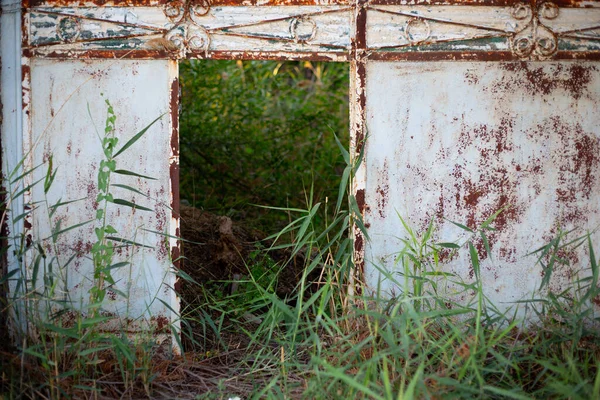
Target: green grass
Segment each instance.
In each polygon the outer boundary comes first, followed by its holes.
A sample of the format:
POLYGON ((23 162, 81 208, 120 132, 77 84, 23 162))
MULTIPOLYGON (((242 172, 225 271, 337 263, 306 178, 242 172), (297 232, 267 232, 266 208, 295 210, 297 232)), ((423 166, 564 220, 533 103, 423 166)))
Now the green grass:
POLYGON ((181 197, 196 207, 243 222, 255 229, 270 232, 283 227, 288 221, 287 215, 256 206, 285 206, 291 208, 306 208, 307 200, 304 194, 313 186, 314 201, 319 202, 335 195, 344 163, 333 138, 336 133, 348 147, 349 118, 348 103, 349 77, 347 64, 339 63, 228 61, 188 61, 180 63, 180 80, 182 87, 180 123, 181 173, 180 179, 181 197))
MULTIPOLYGON (((220 398, 234 394, 252 398, 364 398, 387 399, 495 398, 518 399, 556 398, 589 399, 600 398, 600 343, 598 318, 592 303, 599 298, 597 259, 589 233, 562 232, 529 257, 532 264, 540 263, 550 276, 552 263, 569 263, 559 255, 585 245, 589 254, 587 265, 572 278, 572 286, 557 294, 548 289, 549 275, 532 299, 519 304, 528 308, 528 312, 518 319, 514 308, 505 311, 488 300, 480 280, 480 261, 473 242, 494 228, 494 220, 503 210, 497 212, 476 229, 466 230, 471 236, 459 243, 434 243, 436 224, 432 220, 425 232, 416 232, 399 216, 398 225, 404 225, 406 236, 396 258, 397 274, 381 270, 381 275, 404 290, 395 298, 379 298, 360 285, 357 297, 349 294, 350 275, 354 272, 351 255, 352 243, 345 235, 350 219, 359 217, 342 210, 328 219, 327 230, 316 229, 313 220, 317 204, 310 204, 306 210, 280 210, 295 214, 296 218, 277 237, 287 237, 285 230, 293 230, 294 242, 278 244, 296 251, 302 247, 313 256, 305 266, 306 275, 313 268, 323 269, 318 283, 301 280, 294 299, 281 299, 269 289, 274 283, 253 281, 252 296, 245 305, 230 297, 203 305, 203 324, 217 327, 219 337, 233 335, 234 340, 209 343, 211 347, 226 355, 240 342, 244 343, 244 356, 231 367, 236 371, 216 384, 206 398, 220 398), (468 283, 445 271, 438 254, 446 250, 468 253, 475 279, 468 283), (238 316, 250 311, 262 321, 259 325, 251 324, 238 316), (229 315, 217 321, 212 320, 206 308, 216 316, 229 315), (451 293, 442 290, 447 284, 459 290, 451 293)), ((195 310, 188 310, 189 319, 194 319, 195 310)))
POLYGON ((294 298, 279 298, 272 289, 277 277, 261 257, 248 260, 249 276, 235 295, 210 296, 199 308, 183 310, 182 317, 197 330, 193 335, 183 327, 196 349, 182 358, 165 358, 147 341, 134 342, 126 337, 81 335, 77 328, 62 328, 47 322, 42 340, 3 358, 2 392, 9 398, 46 396, 51 398, 104 396, 204 398, 221 399, 238 395, 244 398, 422 399, 473 398, 524 399, 553 398, 598 399, 600 387, 598 320, 592 304, 599 296, 597 259, 589 234, 561 233, 530 257, 532 263, 568 262, 558 256, 571 247, 587 246, 589 257, 586 268, 573 277, 572 286, 561 293, 553 293, 545 286, 528 302, 530 323, 514 318, 514 314, 500 311, 487 299, 479 278, 479 259, 471 241, 493 224, 493 217, 460 245, 434 243, 436 225, 433 221, 425 232, 416 232, 407 224, 403 248, 398 249, 397 274, 381 273, 405 290, 395 298, 377 298, 363 286, 356 296, 349 293, 349 279, 354 270, 352 262, 352 243, 346 234, 352 215, 343 209, 326 218, 328 230, 314 229, 316 203, 306 210, 280 210, 297 216, 285 230, 293 230, 295 242, 274 244, 313 255, 305 266, 305 278, 311 269, 321 269, 319 282, 301 279, 294 298), (464 282, 455 276, 429 273, 444 268, 435 253, 447 248, 468 253, 476 276, 473 282, 464 282), (439 289, 447 282, 461 289, 465 299, 459 302, 439 289), (258 322, 244 316, 250 312, 258 322))
MULTIPOLYGON (((510 399, 551 398, 594 399, 600 396, 600 341, 598 335, 598 320, 588 299, 598 297, 597 282, 593 276, 596 262, 592 250, 588 270, 575 278, 571 290, 560 294, 539 292, 539 301, 530 303, 529 323, 514 318, 512 313, 501 313, 488 301, 478 280, 467 285, 454 276, 433 277, 424 273, 434 261, 434 251, 418 254, 413 247, 402 249, 411 268, 417 263, 418 276, 411 272, 395 280, 398 286, 412 288, 396 298, 384 299, 368 296, 348 297, 342 277, 352 267, 348 252, 336 262, 330 261, 337 249, 337 245, 316 248, 314 264, 324 266, 323 282, 310 296, 299 292, 294 304, 286 303, 267 290, 248 304, 249 309, 260 301, 262 306, 259 316, 264 321, 258 326, 251 326, 241 321, 230 329, 248 337, 245 357, 235 365, 252 376, 239 381, 242 396, 276 398, 376 398, 387 399, 410 398, 505 398, 510 399), (435 290, 445 279, 462 286, 466 300, 459 303, 435 290)), ((473 268, 478 269, 478 257, 469 242, 457 250, 471 253, 473 268)), ((421 240, 427 233, 407 238, 408 243, 422 243, 433 250, 437 244, 421 240)), ((308 230, 309 243, 316 246, 318 233, 308 230)), ((213 398, 229 394, 236 386, 229 386, 213 398)), ((584 235, 577 239, 590 247, 589 236, 584 235)), ((228 308, 228 302, 219 304, 224 313, 228 308)), ((231 350, 225 347, 220 350, 225 353, 231 350)))

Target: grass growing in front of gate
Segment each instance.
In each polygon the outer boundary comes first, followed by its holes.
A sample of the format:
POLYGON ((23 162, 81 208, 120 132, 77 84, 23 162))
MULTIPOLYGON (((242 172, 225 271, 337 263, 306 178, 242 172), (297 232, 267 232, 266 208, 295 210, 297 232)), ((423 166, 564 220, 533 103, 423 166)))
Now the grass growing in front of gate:
MULTIPOLYGON (((272 237, 273 246, 289 248, 291 259, 300 253, 309 255, 295 295, 280 299, 272 290, 278 272, 268 259, 257 257, 248 261, 249 274, 238 293, 209 298, 201 307, 182 309, 181 319, 202 329, 201 338, 182 327, 193 349, 183 357, 173 357, 155 345, 149 336, 129 337, 126 331, 108 334, 99 331, 103 298, 101 281, 116 263, 104 248, 89 254, 98 273, 90 316, 77 316, 75 325, 65 326, 51 314, 38 313, 39 307, 50 304, 68 306, 53 296, 55 272, 42 275, 44 292, 36 291, 30 275, 16 283, 30 287, 19 300, 28 307, 27 323, 36 328, 16 350, 1 353, 0 394, 8 398, 189 398, 224 399, 236 396, 243 398, 423 399, 460 398, 558 398, 591 399, 600 397, 600 345, 598 316, 593 304, 600 301, 598 258, 589 232, 561 232, 529 258, 532 264, 541 264, 545 275, 538 293, 525 303, 533 325, 525 325, 514 313, 501 311, 485 296, 486 288, 482 286, 479 254, 474 243, 494 228, 494 215, 477 227, 464 227, 466 237, 451 243, 436 242, 436 220, 423 232, 417 232, 398 215, 398 225, 404 225, 405 237, 395 256, 395 272, 381 271, 382 278, 402 289, 393 296, 375 297, 364 287, 352 261, 353 240, 347 234, 351 224, 363 227, 355 200, 347 191, 357 166, 340 143, 341 151, 347 164, 337 198, 318 203, 309 193, 306 208, 282 208, 277 211, 293 216, 288 225, 272 237), (572 276, 571 285, 559 292, 548 290, 552 273, 570 262, 563 254, 585 246, 588 256, 587 267, 572 276), (444 270, 442 254, 465 252, 475 275, 468 282, 444 270), (310 282, 307 277, 312 270, 320 271, 318 282, 310 282)), ((37 252, 30 260, 46 262, 43 251, 21 239, 22 250, 37 252)), ((50 187, 56 170, 47 165, 47 174, 39 184, 50 187)), ((116 157, 112 150, 105 152, 107 162, 116 157)), ((53 230, 57 237, 69 226, 53 230)), ((108 246, 99 236, 98 246, 108 246)), ((104 232, 113 231, 101 222, 104 232)), ((15 277, 2 276, 3 283, 15 277)))
MULTIPOLYGON (((132 274, 136 267, 132 261, 134 252, 150 246, 125 237, 109 223, 108 209, 122 208, 124 217, 128 209, 132 212, 149 212, 154 210, 117 196, 115 188, 125 189, 120 194, 137 193, 148 199, 147 195, 115 178, 119 175, 133 176, 140 179, 155 179, 133 171, 119 168, 121 157, 162 117, 157 118, 124 143, 120 143, 116 133, 117 116, 109 100, 105 98, 106 118, 103 130, 95 130, 103 155, 97 168, 96 191, 94 218, 88 219, 76 214, 81 220, 65 227, 69 207, 86 199, 51 199, 50 191, 60 170, 53 163, 52 155, 42 164, 26 170, 26 157, 4 177, 0 218, 2 250, 0 285, 0 308, 2 336, 0 351, 0 398, 55 398, 96 396, 102 392, 100 380, 112 375, 118 382, 113 394, 137 387, 150 396, 151 368, 156 336, 170 336, 169 325, 165 331, 153 328, 152 315, 130 316, 132 274), (87 277, 80 273, 78 285, 87 285, 89 290, 78 299, 70 294, 69 278, 77 274, 80 263, 90 263, 87 277), (89 226, 93 226, 94 237, 89 242, 89 250, 73 248, 73 239, 65 236, 89 226), (50 230, 18 231, 20 221, 26 228, 34 211, 41 225, 46 221, 50 230), (113 313, 107 299, 112 296, 128 306, 121 316, 122 308, 113 313), (13 270, 4 272, 5 260, 9 254, 14 261, 13 270), (138 331, 136 335, 130 335, 130 325, 143 327, 145 323, 151 328, 132 328, 138 331), (19 200, 24 201, 21 214, 17 214, 19 207, 13 205, 19 200), (27 203, 24 194, 29 192, 34 199, 27 203), (129 276, 129 280, 122 284, 123 276, 129 276), (10 348, 10 341, 16 342, 14 348, 10 348), (9 324, 13 335, 9 339, 9 324)), ((89 238, 80 236, 81 247, 85 247, 89 238)))
MULTIPOLYGON (((493 228, 493 217, 468 233, 467 238, 455 243, 438 243, 434 241, 436 224, 433 220, 426 232, 414 232, 408 224, 403 248, 398 249, 396 273, 381 272, 386 279, 403 289, 402 293, 387 299, 372 297, 367 293, 351 295, 347 284, 353 267, 349 251, 351 243, 338 233, 347 228, 348 213, 342 211, 332 219, 327 244, 320 245, 323 233, 310 229, 311 210, 300 211, 292 227, 297 235, 295 243, 287 243, 294 248, 301 242, 315 256, 306 268, 323 267, 322 278, 313 292, 304 292, 305 280, 293 301, 281 299, 263 287, 262 296, 247 303, 247 309, 263 320, 257 326, 238 317, 237 324, 248 338, 245 356, 232 366, 232 373, 199 397, 216 399, 234 395, 244 398, 425 399, 504 398, 508 399, 553 398, 592 399, 600 397, 600 344, 598 316, 592 304, 600 299, 597 258, 590 233, 560 232, 546 245, 530 256, 532 263, 542 263, 547 279, 533 299, 526 302, 531 325, 515 317, 514 310, 500 311, 486 296, 480 280, 480 261, 474 242, 493 228), (563 254, 580 246, 588 248, 587 268, 572 277, 572 286, 557 292, 549 291, 547 285, 553 270, 568 263, 563 254), (467 252, 475 277, 467 283, 452 274, 440 275, 439 255, 446 251, 467 252), (441 288, 449 283, 454 289, 449 296, 441 288)), ((221 343, 212 343, 217 354, 213 360, 225 359, 236 350, 221 343)), ((228 302, 211 307, 222 313, 228 313, 228 302)), ((204 323, 208 326, 217 323, 204 315, 204 323)))
MULTIPOLYGON (((405 235, 395 257, 395 272, 380 271, 382 278, 400 289, 395 296, 374 297, 362 284, 352 261, 353 242, 346 234, 351 223, 363 227, 353 195, 346 196, 348 186, 342 181, 340 200, 335 204, 309 202, 307 209, 280 209, 297 217, 273 239, 294 238, 288 242, 276 240, 275 246, 291 248, 291 259, 297 251, 312 255, 305 266, 305 273, 293 298, 280 298, 271 290, 275 281, 261 281, 250 274, 247 282, 257 294, 241 305, 239 294, 208 301, 200 308, 182 310, 184 319, 204 328, 211 340, 197 343, 197 348, 208 352, 197 357, 201 365, 225 361, 230 372, 221 378, 213 377, 204 382, 207 388, 198 398, 217 399, 238 395, 242 398, 424 399, 505 398, 509 399, 554 398, 588 399, 600 398, 600 322, 594 304, 600 301, 598 260, 592 240, 593 232, 560 231, 545 245, 526 258, 532 265, 538 264, 544 273, 540 288, 531 298, 504 311, 488 299, 481 280, 481 261, 475 244, 480 241, 489 249, 495 218, 506 210, 500 210, 476 227, 461 226, 465 236, 453 243, 439 243, 435 240, 437 223, 432 220, 425 232, 417 232, 398 215, 398 226, 404 226, 405 235), (548 289, 554 271, 568 268, 570 251, 587 248, 586 267, 572 275, 570 286, 557 291, 548 289), (447 271, 441 259, 450 259, 454 253, 465 253, 474 274, 468 282, 447 271), (333 211, 325 216, 327 229, 319 229, 314 217, 320 207, 333 211), (318 282, 309 282, 306 278, 314 268, 322 271, 318 282), (517 315, 516 306, 525 308, 525 314, 517 315), (257 320, 244 318, 250 312, 257 320)), ((350 178, 356 169, 342 147, 350 178)))

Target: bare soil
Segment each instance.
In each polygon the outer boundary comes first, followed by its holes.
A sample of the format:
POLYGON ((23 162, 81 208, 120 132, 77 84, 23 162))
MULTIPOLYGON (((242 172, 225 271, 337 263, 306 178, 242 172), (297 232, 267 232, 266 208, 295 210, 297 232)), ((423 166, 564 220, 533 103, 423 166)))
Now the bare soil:
MULTIPOLYGON (((229 217, 216 215, 193 207, 181 206, 180 210, 181 220, 181 234, 184 259, 181 264, 182 270, 199 283, 205 283, 210 281, 227 283, 233 280, 235 274, 242 276, 248 276, 248 264, 251 253, 260 252, 269 256, 281 271, 278 278, 277 293, 281 298, 292 294, 302 274, 305 260, 301 254, 291 258, 290 252, 282 249, 269 251, 272 242, 265 240, 267 235, 257 230, 247 227, 240 223, 232 221, 229 217)), ((184 301, 186 290, 182 290, 181 294, 184 301)), ((188 288, 195 285, 187 284, 188 288)))

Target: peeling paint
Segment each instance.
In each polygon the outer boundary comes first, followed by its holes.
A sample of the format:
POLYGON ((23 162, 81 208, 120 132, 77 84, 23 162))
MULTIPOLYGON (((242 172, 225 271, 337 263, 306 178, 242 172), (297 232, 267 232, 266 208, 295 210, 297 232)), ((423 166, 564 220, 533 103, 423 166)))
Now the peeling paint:
MULTIPOLYGON (((167 88, 172 81, 176 82, 177 64, 170 60, 62 60, 33 58, 31 64, 31 108, 36 111, 31 116, 32 147, 32 164, 37 165, 51 155, 58 170, 54 183, 46 195, 51 204, 61 199, 86 199, 57 210, 52 222, 62 221, 61 226, 71 226, 86 220, 93 220, 98 206, 96 182, 97 166, 103 155, 92 126, 102 124, 106 111, 105 98, 110 100, 117 114, 116 133, 120 144, 124 143, 158 116, 168 111, 173 101, 167 88), (164 86, 147 84, 164 82, 164 86), (87 115, 88 106, 93 120, 87 115), (74 120, 73 115, 82 115, 74 120)), ((178 200, 178 178, 171 179, 167 173, 171 152, 173 125, 171 115, 161 119, 148 130, 145 135, 128 150, 128 155, 117 159, 118 167, 158 179, 150 180, 114 174, 112 181, 134 187, 149 197, 144 196, 116 187, 112 188, 113 196, 154 209, 150 212, 110 205, 106 215, 120 236, 150 247, 119 246, 115 250, 115 262, 128 260, 131 264, 114 272, 116 284, 107 297, 106 310, 121 317, 125 315, 137 321, 135 326, 128 326, 132 330, 164 330, 164 319, 157 319, 161 315, 176 324, 177 318, 170 310, 177 310, 179 306, 171 290, 163 291, 163 287, 173 288, 175 280, 164 234, 176 233, 176 227, 172 227, 171 208, 178 200), (118 292, 129 293, 126 302, 118 292), (166 303, 156 301, 155 295, 166 303), (171 188, 175 188, 174 199, 171 188)), ((78 305, 87 299, 93 267, 89 259, 90 246, 95 239, 93 223, 60 235, 55 247, 49 245, 46 251, 63 263, 75 251, 74 267, 61 272, 69 277, 59 289, 68 291, 72 300, 78 305)), ((30 230, 37 239, 49 237, 52 228, 44 213, 36 209, 32 211, 30 230)), ((43 198, 42 188, 36 186, 32 189, 31 198, 43 198)), ((37 180, 45 174, 45 169, 34 172, 33 181, 37 180)), ((108 325, 101 329, 110 330, 108 325)))
POLYGON ((305 54, 305 59, 314 59, 311 55, 321 53, 340 58, 354 52, 354 56, 372 59, 466 59, 539 60, 565 57, 583 59, 596 57, 600 49, 599 19, 600 7, 594 2, 484 2, 458 2, 460 7, 442 2, 379 3, 375 2, 338 3, 322 2, 259 2, 192 3, 175 1, 153 6, 86 7, 78 3, 70 6, 37 6, 31 12, 31 32, 30 51, 39 56, 89 57, 90 51, 127 49, 133 51, 148 49, 157 39, 165 39, 175 58, 214 58, 224 57, 227 52, 247 54, 260 59, 263 53, 298 54, 305 54), (356 49, 365 50, 357 54, 356 49))
MULTIPOLYGON (((423 232, 433 217, 439 229, 435 241, 454 241, 463 232, 447 220, 455 221, 475 229, 497 210, 507 207, 495 220, 496 231, 489 233, 490 255, 481 239, 475 238, 474 243, 482 263, 482 277, 486 294, 497 303, 516 301, 528 296, 539 286, 543 272, 535 258, 526 254, 544 245, 556 234, 558 226, 566 230, 576 228, 593 231, 600 223, 600 135, 597 122, 600 97, 600 69, 592 62, 569 61, 548 63, 536 62, 487 63, 483 62, 369 62, 367 66, 367 124, 369 135, 366 146, 365 222, 369 224, 372 239, 365 247, 366 273, 372 286, 377 284, 376 265, 394 271, 394 254, 402 249, 397 212, 418 231, 423 232)), ((563 267, 552 276, 550 290, 566 288, 586 257, 584 249, 563 256, 573 262, 569 268, 563 267)), ((446 271, 456 273, 468 282, 475 277, 467 256, 461 255, 445 263, 446 271)), ((384 290, 398 291, 388 283, 384 290)))

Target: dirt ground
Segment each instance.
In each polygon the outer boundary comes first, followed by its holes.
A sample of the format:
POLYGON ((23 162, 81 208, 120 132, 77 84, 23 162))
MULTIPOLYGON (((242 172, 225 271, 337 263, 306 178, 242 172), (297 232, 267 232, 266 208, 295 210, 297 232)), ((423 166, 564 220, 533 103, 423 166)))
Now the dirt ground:
MULTIPOLYGON (((258 320, 253 314, 243 315, 228 314, 230 306, 214 305, 232 293, 237 281, 248 281, 249 271, 258 260, 273 270, 271 276, 277 276, 275 292, 283 301, 293 301, 293 295, 303 272, 305 258, 302 254, 292 257, 291 251, 286 249, 268 250, 273 243, 265 239, 265 234, 236 222, 225 216, 220 216, 188 206, 182 206, 180 210, 181 218, 182 253, 184 257, 180 266, 181 270, 191 277, 197 284, 182 279, 178 292, 181 299, 181 316, 189 334, 183 333, 183 344, 186 351, 204 351, 208 348, 239 348, 245 346, 246 335, 238 335, 226 329, 220 330, 219 337, 208 329, 205 322, 208 315, 215 321, 219 321, 225 313, 224 324, 231 325, 245 324, 250 320, 258 320)), ((315 270, 307 279, 315 281, 319 278, 319 272, 315 270)), ((247 329, 253 328, 251 322, 247 329)))
MULTIPOLYGON (((303 271, 304 258, 301 254, 292 258, 290 252, 285 250, 267 250, 273 244, 265 239, 265 234, 236 222, 225 216, 220 216, 195 208, 182 205, 180 209, 182 245, 184 258, 181 266, 182 270, 199 283, 205 283, 209 281, 232 281, 235 275, 248 276, 248 263, 251 258, 251 254, 267 254, 281 271, 278 280, 276 292, 281 297, 289 296, 293 291, 303 271)), ((185 300, 186 288, 181 293, 185 300)))

